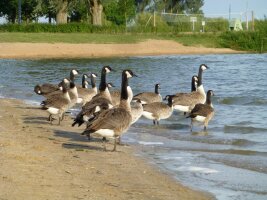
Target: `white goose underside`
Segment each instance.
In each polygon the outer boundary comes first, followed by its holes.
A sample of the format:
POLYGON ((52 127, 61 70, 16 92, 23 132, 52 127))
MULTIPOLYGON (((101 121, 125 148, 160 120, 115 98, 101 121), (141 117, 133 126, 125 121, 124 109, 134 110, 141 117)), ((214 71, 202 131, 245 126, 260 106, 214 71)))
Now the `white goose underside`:
POLYGON ((205 121, 206 117, 197 115, 195 118, 193 118, 194 121, 203 122, 205 121))
POLYGON ((46 110, 49 112, 49 113, 55 115, 59 113, 59 109, 58 108, 50 107, 46 110))
POLYGON ((93 133, 96 133, 102 136, 103 137, 114 137, 115 133, 114 134, 114 130, 108 129, 100 129, 95 132, 93 133))
POLYGON ((182 112, 189 112, 190 111, 189 106, 175 105, 172 107, 176 110, 178 110, 182 112))
POLYGON ((145 111, 143 111, 142 115, 148 119, 154 120, 155 118, 153 115, 153 113, 145 111))

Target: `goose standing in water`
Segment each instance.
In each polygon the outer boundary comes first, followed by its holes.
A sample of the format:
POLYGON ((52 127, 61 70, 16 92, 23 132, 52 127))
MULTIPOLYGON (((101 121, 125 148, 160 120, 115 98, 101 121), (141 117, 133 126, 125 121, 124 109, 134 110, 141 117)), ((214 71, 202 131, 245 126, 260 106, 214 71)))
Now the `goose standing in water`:
POLYGON ((155 90, 154 94, 153 92, 143 92, 138 94, 133 97, 133 101, 134 100, 140 99, 142 103, 143 104, 147 104, 155 102, 161 102, 162 100, 162 98, 159 92, 160 86, 160 84, 155 84, 155 90))
MULTIPOLYGON (((89 135, 95 133, 96 133, 104 137, 114 138, 114 147, 112 151, 116 151, 116 138, 120 137, 123 133, 127 131, 130 126, 132 121, 131 110, 128 91, 129 86, 128 83, 128 79, 134 76, 135 76, 131 70, 124 70, 122 73, 121 95, 121 99, 120 103, 118 107, 102 111, 95 119, 88 123, 86 128, 83 134, 89 135)), ((106 141, 104 141, 104 150, 106 150, 106 141)))
POLYGON ((206 99, 206 95, 202 82, 202 74, 208 67, 204 64, 202 64, 201 66, 200 64, 198 76, 197 87, 196 91, 194 91, 190 93, 178 93, 173 96, 173 103, 174 109, 179 111, 188 113, 189 112, 193 109, 196 104, 201 103, 205 103, 206 99))
POLYGON ((209 121, 213 118, 214 114, 214 109, 211 100, 211 96, 214 96, 214 92, 211 90, 210 89, 207 93, 207 97, 206 102, 205 104, 196 104, 192 111, 190 112, 188 117, 186 118, 191 118, 191 132, 193 127, 193 122, 195 121, 202 122, 204 125, 204 131, 206 131, 209 121))
POLYGON ((159 125, 159 121, 162 119, 166 119, 170 117, 172 115, 173 109, 173 96, 171 95, 167 95, 164 99, 164 100, 168 100, 168 103, 166 104, 163 102, 155 102, 143 105, 143 116, 147 118, 148 119, 152 119, 154 125, 159 125))

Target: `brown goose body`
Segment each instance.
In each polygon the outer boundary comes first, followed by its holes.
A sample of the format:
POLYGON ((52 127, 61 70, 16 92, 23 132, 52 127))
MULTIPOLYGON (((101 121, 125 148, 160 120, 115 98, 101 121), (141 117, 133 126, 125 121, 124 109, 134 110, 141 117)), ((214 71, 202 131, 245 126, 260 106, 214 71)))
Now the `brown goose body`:
POLYGON ((156 102, 161 102, 162 100, 162 98, 159 92, 160 85, 158 84, 156 84, 155 87, 155 92, 143 92, 138 94, 134 96, 133 95, 133 100, 137 100, 137 99, 141 100, 142 104, 146 104, 156 102))
MULTIPOLYGON (((46 96, 44 97, 48 97, 49 94, 52 93, 56 94, 57 91, 59 95, 60 94, 61 94, 60 88, 55 84, 45 83, 41 85, 39 85, 39 84, 34 87, 34 90, 36 94, 46 96)), ((70 80, 72 80, 73 81, 75 76, 79 74, 78 70, 72 69, 70 72, 70 80)))
POLYGON ((204 64, 202 64, 201 66, 200 64, 198 76, 197 87, 196 91, 194 91, 190 93, 177 93, 173 98, 173 103, 174 109, 180 111, 185 112, 189 112, 193 109, 196 104, 200 103, 204 103, 206 100, 206 94, 204 88, 202 84, 202 72, 209 68, 204 64))
POLYGON ((100 92, 91 99, 91 101, 87 102, 82 108, 82 109, 78 114, 74 120, 74 124, 73 122, 72 126, 75 126, 75 124, 78 124, 79 126, 85 122, 84 120, 87 119, 92 119, 92 114, 95 112, 99 112, 99 110, 97 110, 107 106, 105 105, 108 104, 110 109, 110 107, 112 107, 111 99, 109 90, 108 89, 106 81, 106 74, 113 70, 108 66, 104 66, 102 69, 101 75, 101 79, 99 89, 100 92), (98 105, 98 109, 96 108, 98 105))
POLYGON ((59 125, 62 118, 64 113, 68 110, 71 103, 71 100, 68 92, 65 86, 63 86, 62 95, 55 95, 51 96, 41 103, 42 109, 47 110, 47 111, 50 114, 49 119, 52 124, 52 120, 51 116, 54 115, 58 115, 58 121, 59 125))
POLYGON ((159 122, 161 119, 165 119, 169 118, 172 114, 173 110, 172 100, 172 96, 168 95, 164 98, 168 100, 168 104, 166 104, 163 102, 155 102, 148 104, 143 105, 143 116, 147 118, 148 119, 152 119, 154 124, 159 124, 159 122))
POLYGON ((204 125, 204 129, 205 131, 207 127, 209 122, 213 117, 214 115, 214 109, 211 102, 211 96, 214 96, 214 94, 212 90, 210 90, 207 92, 207 96, 206 103, 204 104, 196 104, 194 108, 192 110, 187 118, 191 118, 191 130, 192 132, 193 121, 195 121, 202 122, 204 125))
POLYGON ((104 137, 114 138, 114 146, 113 151, 117 150, 116 149, 116 138, 120 137, 123 133, 127 131, 130 126, 132 121, 131 110, 130 104, 128 100, 128 89, 127 91, 128 83, 128 78, 132 77, 134 75, 131 70, 123 70, 122 75, 121 98, 121 99, 118 107, 102 111, 95 119, 88 123, 86 128, 84 132, 84 134, 91 135, 89 134, 95 133, 100 135, 104 137))
POLYGON ((131 102, 131 112, 132 120, 131 124, 133 124, 142 116, 143 112, 143 106, 140 100, 139 101, 133 102, 131 102))

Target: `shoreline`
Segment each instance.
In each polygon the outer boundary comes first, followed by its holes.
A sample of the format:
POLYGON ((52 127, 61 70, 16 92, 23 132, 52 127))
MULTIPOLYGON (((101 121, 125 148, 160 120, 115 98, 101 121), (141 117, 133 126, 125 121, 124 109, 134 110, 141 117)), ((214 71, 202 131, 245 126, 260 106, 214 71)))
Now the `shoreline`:
POLYGON ((140 56, 147 56, 170 55, 177 55, 200 54, 233 54, 244 53, 246 52, 223 48, 211 48, 201 47, 185 46, 177 42, 169 40, 145 40, 147 41, 131 44, 94 44, 90 43, 84 44, 55 43, 0 43, 0 58, 7 59, 43 59, 70 58, 94 58, 117 57, 140 56))
MULTIPOLYGON (((64 199, 68 198, 91 199, 174 199, 214 199, 211 195, 200 191, 196 191, 180 184, 178 181, 171 177, 165 172, 155 167, 150 165, 141 157, 135 155, 134 148, 129 146, 118 146, 118 152, 103 152, 101 140, 97 139, 89 143, 85 137, 80 135, 84 127, 74 128, 70 127, 71 121, 69 115, 63 122, 61 126, 51 125, 46 121, 47 113, 34 106, 25 103, 21 100, 7 99, 1 99, 0 115, 0 153, 2 160, 0 164, 0 191, 6 191, 0 194, 0 198, 7 199, 27 199, 30 195, 32 199, 64 199)), ((108 149, 112 148, 112 141, 108 145, 108 149)))

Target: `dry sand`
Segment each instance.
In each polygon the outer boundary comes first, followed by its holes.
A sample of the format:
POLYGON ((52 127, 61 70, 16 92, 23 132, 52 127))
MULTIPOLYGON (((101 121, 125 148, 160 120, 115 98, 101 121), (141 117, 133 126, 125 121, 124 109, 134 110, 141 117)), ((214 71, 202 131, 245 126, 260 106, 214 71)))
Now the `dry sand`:
MULTIPOLYGON (((183 200, 192 199, 212 199, 210 195, 195 191, 181 185, 163 172, 153 166, 147 165, 143 158, 135 156, 133 149, 129 146, 118 146, 118 152, 103 152, 102 143, 98 139, 89 143, 85 137, 80 135, 84 127, 74 128, 70 126, 72 120, 68 117, 63 121, 62 125, 51 125, 46 121, 48 114, 37 107, 29 106, 18 100, 0 99, 0 199, 20 200, 25 199, 93 199, 105 200, 126 199, 172 200, 177 199, 183 200)), ((112 144, 108 144, 108 148, 112 149, 112 144)))
POLYGON ((83 58, 106 57, 113 57, 155 55, 185 54, 208 54, 237 53, 241 52, 224 48, 210 48, 200 47, 184 46, 176 42, 168 40, 148 40, 146 41, 134 44, 77 44, 55 43, 54 44, 48 43, 0 43, 0 58, 28 58, 32 59, 45 58, 83 58))

